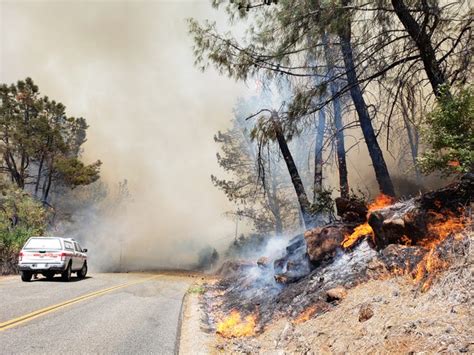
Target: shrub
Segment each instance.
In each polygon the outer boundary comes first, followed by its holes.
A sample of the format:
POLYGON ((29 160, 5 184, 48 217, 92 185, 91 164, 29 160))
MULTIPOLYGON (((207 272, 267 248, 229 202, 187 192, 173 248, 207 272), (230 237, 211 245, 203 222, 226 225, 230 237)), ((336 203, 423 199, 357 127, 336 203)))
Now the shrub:
POLYGON ((474 135, 473 131, 474 111, 474 97, 473 88, 463 90, 457 95, 449 95, 447 90, 444 88, 435 108, 427 117, 426 122, 426 127, 422 132, 422 137, 429 148, 421 156, 419 160, 420 167, 424 173, 430 173, 435 171, 439 171, 446 176, 455 173, 465 173, 473 170, 474 154, 474 135))
POLYGON ((47 218, 47 213, 42 205, 25 192, 11 184, 0 180, 0 273, 4 274, 16 271, 17 254, 28 238, 34 235, 42 235, 46 226, 47 218))

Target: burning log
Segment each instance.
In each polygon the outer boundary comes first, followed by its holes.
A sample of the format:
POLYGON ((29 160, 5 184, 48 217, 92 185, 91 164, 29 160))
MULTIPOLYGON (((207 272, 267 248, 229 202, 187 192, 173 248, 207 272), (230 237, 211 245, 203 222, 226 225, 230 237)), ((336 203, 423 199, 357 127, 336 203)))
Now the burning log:
POLYGON ((474 185, 474 174, 466 174, 457 182, 453 183, 442 189, 426 193, 419 197, 406 201, 395 203, 392 198, 384 195, 378 196, 373 203, 369 204, 368 209, 367 222, 361 224, 355 228, 352 234, 347 234, 342 243, 343 248, 350 248, 358 241, 365 237, 370 237, 371 245, 380 250, 391 244, 414 245, 427 245, 440 239, 444 239, 448 234, 440 232, 443 227, 450 232, 456 232, 466 227, 466 218, 462 218, 463 206, 474 201, 473 189, 474 185))
POLYGON ((436 245, 452 233, 456 233, 466 228, 470 221, 464 214, 463 209, 453 212, 448 209, 442 208, 438 211, 430 210, 427 211, 420 207, 418 199, 408 203, 399 203, 385 209, 374 212, 370 214, 368 223, 373 230, 372 241, 377 249, 382 249, 391 244, 416 245, 428 247, 436 245))
POLYGON ((319 227, 305 232, 304 237, 306 241, 308 255, 311 262, 315 264, 321 263, 322 261, 331 259, 336 255, 337 251, 340 247, 345 235, 349 233, 350 229, 344 225, 331 225, 333 226, 319 227))
POLYGON ((345 248, 351 248, 355 246, 362 238, 369 236, 373 237, 374 235, 372 228, 367 221, 369 217, 371 212, 384 208, 387 206, 391 205, 394 201, 392 197, 382 194, 380 194, 373 202, 369 204, 367 209, 368 213, 364 219, 366 222, 357 226, 351 234, 346 234, 341 246, 345 248))
POLYGON ((378 249, 382 249, 390 244, 399 244, 408 245, 425 235, 426 226, 423 218, 419 218, 419 208, 415 199, 400 203, 396 203, 388 207, 374 211, 369 215, 368 222, 372 233, 370 233, 372 245, 378 249))

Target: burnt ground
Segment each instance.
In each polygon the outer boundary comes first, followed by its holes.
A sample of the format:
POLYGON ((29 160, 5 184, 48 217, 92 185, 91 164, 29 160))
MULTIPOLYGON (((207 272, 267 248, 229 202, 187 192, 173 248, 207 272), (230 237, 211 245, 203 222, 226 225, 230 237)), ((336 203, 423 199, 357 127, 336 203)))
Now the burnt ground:
MULTIPOLYGON (((274 269, 270 267, 261 268, 255 264, 243 264, 240 269, 215 283, 207 286, 207 291, 204 295, 203 302, 209 314, 208 324, 212 329, 217 322, 235 308, 244 316, 248 314, 258 314, 257 333, 276 319, 283 318, 296 319, 310 307, 312 307, 311 315, 326 313, 338 306, 338 300, 330 296, 331 290, 341 288, 349 290, 370 280, 390 278, 406 274, 416 285, 420 292, 429 287, 441 270, 424 271, 420 274, 418 270, 421 260, 429 254, 426 249, 414 246, 391 245, 379 252, 370 247, 367 241, 362 241, 352 251, 341 253, 332 260, 317 267, 305 277, 288 284, 275 283, 274 269)), ((465 258, 471 241, 466 234, 449 237, 436 247, 433 259, 452 264, 456 258, 465 258)))
POLYGON ((472 279, 473 265, 471 260, 469 264, 446 272, 431 289, 423 294, 407 275, 383 280, 371 280, 349 290, 347 297, 330 310, 299 324, 295 324, 283 317, 267 327, 265 331, 252 338, 218 339, 217 348, 227 353, 303 353, 310 354, 333 353, 440 353, 444 352, 455 353, 473 353, 473 348, 472 279), (359 321, 362 309, 370 309, 373 315, 367 320, 359 321))
MULTIPOLYGON (((396 275, 392 273, 375 273, 368 268, 360 270, 360 262, 341 259, 341 262, 352 263, 351 269, 365 272, 364 280, 358 279, 340 299, 328 300, 327 294, 319 291, 321 271, 317 271, 296 283, 288 286, 270 298, 270 302, 264 304, 260 303, 256 309, 260 316, 258 333, 253 337, 225 339, 216 335, 216 352, 236 353, 327 353, 355 352, 359 353, 392 352, 402 353, 417 352, 473 352, 473 293, 474 255, 471 244, 474 235, 470 232, 455 248, 456 256, 448 269, 438 273, 429 288, 424 290, 421 283, 410 274, 396 275), (316 311, 310 313, 308 320, 300 320, 304 303, 307 309, 315 307, 316 311), (271 318, 265 312, 273 314, 271 318)), ((253 307, 247 305, 225 304, 223 290, 224 285, 217 283, 209 287, 202 299, 202 306, 215 315, 219 315, 223 308, 235 307, 244 313, 253 307)), ((367 256, 372 253, 362 244, 358 247, 366 250, 367 256)), ((323 273, 328 276, 329 264, 323 273)), ((262 299, 255 296, 253 303, 262 299)), ((212 323, 212 318, 205 321, 212 323)))
POLYGON ((439 317, 437 309, 444 307, 440 314, 456 323, 458 319, 470 315, 472 297, 472 220, 470 204, 474 198, 472 191, 474 178, 469 176, 445 188, 407 200, 394 203, 390 198, 385 205, 369 206, 369 213, 356 211, 354 201, 347 201, 344 215, 351 218, 312 229, 283 243, 269 240, 269 244, 278 244, 281 249, 266 248, 259 260, 237 260, 224 263, 219 273, 220 279, 207 285, 201 301, 205 316, 203 322, 207 331, 225 336, 227 341, 218 343, 219 350, 249 353, 279 350, 302 352, 312 349, 331 352, 351 351, 363 349, 374 352, 396 349, 397 340, 389 343, 384 340, 398 336, 412 348, 416 342, 417 348, 433 350, 464 351, 469 348, 465 327, 453 326, 446 328, 454 342, 446 343, 440 333, 437 341, 428 341, 435 330, 419 330, 419 326, 437 324, 434 318, 424 321, 426 312, 432 312, 434 317, 439 317), (357 226, 353 221, 354 215, 365 232, 356 238, 352 238, 357 226), (384 347, 380 349, 373 348, 368 338, 372 336, 384 347), (334 339, 342 338, 342 345, 335 346, 334 339), (307 328, 313 321, 317 328, 307 328), (358 339, 365 339, 363 343, 356 345, 358 339), (455 344, 448 348, 442 348, 447 344, 455 344), (390 324, 381 320, 392 319, 390 324), (443 313, 448 309, 450 316, 443 313))

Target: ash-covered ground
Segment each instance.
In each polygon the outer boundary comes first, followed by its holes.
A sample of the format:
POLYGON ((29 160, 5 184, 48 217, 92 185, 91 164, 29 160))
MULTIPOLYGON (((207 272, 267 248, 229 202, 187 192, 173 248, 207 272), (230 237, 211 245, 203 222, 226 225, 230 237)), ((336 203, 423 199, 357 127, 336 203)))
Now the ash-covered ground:
POLYGON ((472 178, 466 185, 460 184, 426 194, 415 199, 377 207, 358 223, 341 221, 313 229, 292 239, 270 240, 260 259, 228 261, 221 267, 218 280, 207 285, 200 301, 207 317, 204 321, 207 331, 218 333, 218 349, 233 352, 253 353, 280 350, 305 353, 319 349, 323 352, 366 351, 386 351, 402 349, 412 351, 469 351, 471 322, 473 257, 471 243, 473 237, 469 204, 472 200, 472 178), (371 230, 348 245, 348 241, 359 225, 367 223, 371 230))

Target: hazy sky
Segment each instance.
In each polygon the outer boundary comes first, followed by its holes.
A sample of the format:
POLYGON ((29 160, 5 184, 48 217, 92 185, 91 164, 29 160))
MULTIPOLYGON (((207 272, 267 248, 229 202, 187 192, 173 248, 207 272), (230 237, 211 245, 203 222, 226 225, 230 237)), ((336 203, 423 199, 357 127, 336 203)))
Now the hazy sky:
POLYGON ((222 215, 229 206, 223 194, 211 185, 209 175, 219 171, 215 159, 216 150, 213 135, 228 125, 236 98, 249 89, 212 71, 202 73, 193 66, 192 42, 187 33, 186 17, 215 19, 218 14, 211 7, 209 1, 2 1, 0 3, 0 78, 2 83, 10 83, 31 76, 40 88, 41 92, 65 104, 69 115, 85 117, 90 125, 84 156, 86 161, 101 159, 103 163, 102 174, 107 181, 116 182, 124 178, 129 179, 138 211, 133 221, 142 225, 138 238, 170 236, 218 239, 232 235, 234 225, 222 215))

